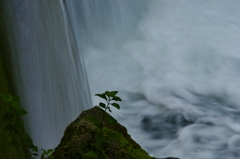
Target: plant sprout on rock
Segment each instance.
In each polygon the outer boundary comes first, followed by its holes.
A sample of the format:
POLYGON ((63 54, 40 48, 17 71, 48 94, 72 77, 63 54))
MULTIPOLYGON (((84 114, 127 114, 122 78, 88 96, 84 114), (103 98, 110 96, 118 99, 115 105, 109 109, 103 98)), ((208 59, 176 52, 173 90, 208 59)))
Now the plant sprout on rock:
MULTIPOLYGON (((95 94, 95 96, 97 96, 105 100, 106 102, 106 104, 101 102, 99 103, 99 107, 103 108, 105 111, 105 113, 108 109, 110 113, 111 112, 112 112, 110 108, 110 105, 116 107, 114 108, 120 109, 120 105, 117 103, 115 102, 122 101, 120 97, 119 97, 115 95, 119 92, 117 91, 105 91, 104 93, 100 94, 95 94)), ((102 123, 104 119, 104 115, 102 121, 102 123)))

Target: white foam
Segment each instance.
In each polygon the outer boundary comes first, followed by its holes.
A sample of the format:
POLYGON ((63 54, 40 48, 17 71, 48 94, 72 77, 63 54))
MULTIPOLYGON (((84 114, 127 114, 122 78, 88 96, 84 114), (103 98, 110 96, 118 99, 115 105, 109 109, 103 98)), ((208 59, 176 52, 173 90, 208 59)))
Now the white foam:
MULTIPOLYGON (((142 16, 135 16, 139 23, 129 24, 136 27, 129 34, 124 42, 112 45, 112 41, 109 43, 105 37, 104 49, 93 44, 89 44, 90 51, 86 51, 85 56, 87 63, 88 73, 91 90, 94 93, 106 89, 115 89, 120 91, 124 99, 122 110, 113 113, 121 123, 125 124, 136 141, 151 154, 158 157, 169 156, 176 156, 186 159, 216 159, 227 156, 233 159, 237 159, 235 150, 225 151, 226 145, 233 147, 237 145, 234 141, 237 137, 231 136, 238 135, 240 124, 238 124, 240 107, 239 102, 240 56, 239 52, 240 48, 240 28, 239 11, 240 1, 215 0, 207 1, 200 1, 184 0, 180 1, 172 0, 149 0, 145 8, 142 8, 142 16), (152 122, 156 122, 156 126, 152 126, 154 130, 145 131, 141 130, 142 120, 147 115, 152 122), (176 124, 176 127, 172 126, 175 120, 184 120, 178 122, 189 122, 190 125, 181 126, 176 124), (159 138, 152 139, 151 137, 157 133, 161 134, 164 132, 163 136, 169 133, 171 137, 159 138), (165 129, 157 132, 156 127, 165 129), (176 118, 172 116, 175 112, 176 118), (174 135, 170 133, 176 131, 174 135), (168 123, 167 120, 173 121, 168 123)), ((112 40, 111 32, 106 31, 105 36, 112 40)))

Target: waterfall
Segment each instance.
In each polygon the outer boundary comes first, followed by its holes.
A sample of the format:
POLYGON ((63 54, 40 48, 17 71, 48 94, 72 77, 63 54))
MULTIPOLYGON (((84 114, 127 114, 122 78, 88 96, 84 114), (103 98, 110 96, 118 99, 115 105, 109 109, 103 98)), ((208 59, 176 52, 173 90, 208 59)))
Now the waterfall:
POLYGON ((12 12, 13 28, 12 45, 16 49, 13 56, 16 66, 18 88, 22 106, 28 111, 25 121, 27 130, 34 141, 34 144, 40 148, 52 148, 58 145, 65 129, 68 124, 72 121, 84 110, 92 106, 91 101, 87 78, 85 72, 85 68, 82 56, 76 43, 75 36, 70 24, 64 1, 13 0, 8 2, 12 12))
POLYGON ((37 145, 44 147, 55 146, 63 132, 64 127, 84 109, 91 104, 87 83, 89 82, 93 104, 97 104, 99 100, 92 95, 107 90, 119 90, 119 96, 123 99, 120 111, 113 110, 113 116, 122 124, 127 127, 129 134, 150 154, 157 157, 174 156, 186 159, 214 159, 225 158, 238 159, 240 155, 240 99, 239 84, 240 74, 240 40, 239 36, 240 32, 240 1, 232 0, 204 0, 198 1, 184 0, 71 0, 47 1, 12 0, 14 10, 16 49, 18 53, 16 59, 19 63, 19 77, 18 82, 22 103, 29 112, 26 122, 29 130, 37 145), (88 81, 84 72, 84 62, 87 70, 88 81))

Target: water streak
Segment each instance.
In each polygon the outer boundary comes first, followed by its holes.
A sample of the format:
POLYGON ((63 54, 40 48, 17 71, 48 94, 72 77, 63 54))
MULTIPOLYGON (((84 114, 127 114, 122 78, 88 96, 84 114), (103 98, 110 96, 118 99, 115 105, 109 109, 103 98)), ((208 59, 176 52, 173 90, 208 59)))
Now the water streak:
POLYGON ((43 1, 15 0, 8 3, 14 10, 13 18, 14 30, 14 35, 16 50, 15 59, 16 69, 18 74, 17 79, 22 105, 28 112, 26 119, 26 124, 28 131, 33 139, 35 145, 41 148, 53 148, 59 143, 65 129, 68 124, 72 121, 85 109, 91 107, 91 101, 89 93, 88 83, 85 72, 85 68, 82 56, 75 41, 75 37, 69 24, 69 21, 65 6, 63 1, 43 1))

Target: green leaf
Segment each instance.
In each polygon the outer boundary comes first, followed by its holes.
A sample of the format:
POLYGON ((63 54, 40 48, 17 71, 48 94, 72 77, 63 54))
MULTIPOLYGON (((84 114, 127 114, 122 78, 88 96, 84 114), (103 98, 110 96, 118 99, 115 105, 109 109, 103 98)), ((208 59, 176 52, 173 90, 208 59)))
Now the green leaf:
POLYGON ((48 154, 52 153, 54 149, 48 149, 47 151, 47 155, 48 154))
POLYGON ((47 151, 43 149, 40 149, 44 152, 42 153, 46 153, 47 151))
POLYGON ((112 103, 110 104, 118 109, 120 109, 120 105, 117 103, 112 103))
POLYGON ((12 100, 13 98, 13 102, 14 101, 18 103, 20 102, 20 98, 17 96, 13 96, 12 100))
POLYGON ((100 107, 105 108, 106 108, 106 104, 100 102, 99 105, 100 107))
MULTIPOLYGON (((38 147, 32 144, 31 145, 32 141, 29 141, 30 143, 29 142, 30 146, 29 147, 32 151, 37 152, 38 152, 38 147)), ((31 140, 31 139, 30 138, 30 140, 31 140)))
POLYGON ((21 116, 23 116, 27 114, 28 112, 21 108, 17 109, 18 114, 21 116))
POLYGON ((109 91, 105 91, 104 95, 105 93, 105 95, 109 95, 110 92, 109 91))
POLYGON ((111 99, 117 101, 122 101, 122 99, 120 97, 116 96, 115 96, 111 99))
POLYGON ((92 151, 90 151, 84 154, 85 157, 89 157, 94 159, 98 159, 98 157, 96 153, 92 151))
POLYGON ((108 99, 106 97, 105 94, 95 94, 95 96, 97 96, 106 100, 108 99))
POLYGON ((10 94, 8 94, 7 101, 5 101, 11 103, 14 102, 14 99, 12 95, 10 94))
POLYGON ((32 153, 33 156, 38 156, 38 154, 36 153, 32 153))
POLYGON ((110 91, 112 92, 107 91, 104 93, 108 96, 114 97, 118 92, 119 91, 110 91))

